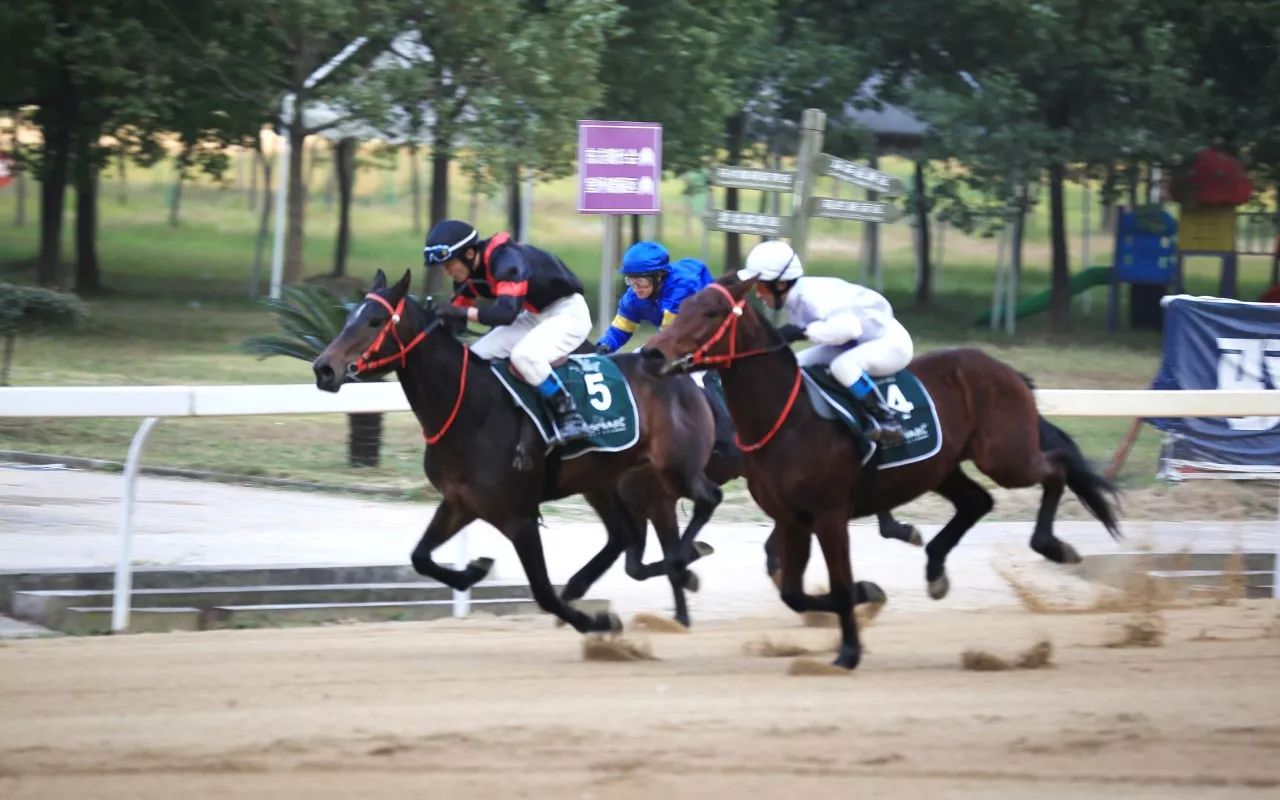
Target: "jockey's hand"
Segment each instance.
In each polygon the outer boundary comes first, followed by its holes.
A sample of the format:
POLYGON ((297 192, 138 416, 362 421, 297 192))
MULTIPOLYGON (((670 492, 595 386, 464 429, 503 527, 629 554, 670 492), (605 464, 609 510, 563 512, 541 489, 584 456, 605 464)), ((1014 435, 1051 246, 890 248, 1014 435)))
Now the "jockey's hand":
POLYGON ((599 342, 595 348, 595 352, 600 355, 606 355, 611 354, 612 350, 608 344, 604 342, 599 342))
POLYGON ((789 323, 779 328, 778 331, 784 341, 788 343, 803 340, 807 338, 803 327, 789 323))

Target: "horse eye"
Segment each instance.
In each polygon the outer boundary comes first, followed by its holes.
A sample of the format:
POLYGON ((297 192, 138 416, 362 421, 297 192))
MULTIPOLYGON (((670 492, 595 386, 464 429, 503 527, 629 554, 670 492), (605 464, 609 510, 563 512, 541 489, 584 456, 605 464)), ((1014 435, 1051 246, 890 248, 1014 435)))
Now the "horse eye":
POLYGON ((704 316, 708 319, 713 319, 717 318, 723 314, 719 311, 714 309, 704 312, 704 316))
POLYGON ((368 327, 372 328, 376 328, 380 327, 384 324, 385 320, 375 318, 371 318, 368 323, 368 327))

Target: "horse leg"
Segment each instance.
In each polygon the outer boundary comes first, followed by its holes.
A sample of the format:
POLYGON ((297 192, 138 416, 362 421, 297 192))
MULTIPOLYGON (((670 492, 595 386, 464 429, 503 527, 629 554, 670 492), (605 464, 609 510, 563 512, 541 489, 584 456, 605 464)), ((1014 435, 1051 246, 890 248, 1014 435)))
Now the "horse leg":
POLYGON ((777 588, 781 591, 782 585, 782 577, 778 543, 778 529, 776 525, 766 540, 764 547, 766 559, 766 572, 777 588))
POLYGON ((584 493, 584 497, 600 517, 606 529, 607 539, 603 548, 569 579, 561 594, 561 599, 567 603, 581 598, 632 542, 635 537, 628 517, 613 489, 584 493))
POLYGON ((581 633, 596 632, 616 632, 622 629, 621 620, 612 612, 589 615, 572 607, 557 595, 548 575, 536 514, 519 517, 501 528, 513 543, 529 582, 533 598, 543 610, 555 615, 581 633))
POLYGON ((694 504, 693 514, 675 550, 676 562, 682 570, 698 559, 714 552, 710 545, 696 541, 696 538, 723 499, 723 492, 699 469, 688 482, 687 496, 692 497, 694 504))
POLYGON ((887 539, 896 539, 918 547, 923 545, 923 539, 921 534, 915 526, 909 523, 903 523, 895 519, 891 511, 885 511, 877 514, 880 537, 887 539))
POLYGON ((949 590, 949 581, 945 569, 946 558, 967 531, 993 508, 994 502, 989 493, 957 467, 933 490, 952 502, 956 510, 955 516, 934 536, 925 548, 927 558, 926 579, 930 596, 935 600, 944 598, 949 590))
POLYGON ((1043 490, 1042 499, 1030 543, 1032 549, 1046 558, 1057 563, 1077 564, 1082 560, 1075 548, 1056 537, 1053 531, 1053 525, 1059 503, 1064 492, 1070 457, 1058 450, 1044 454, 1044 470, 1049 473, 1042 482, 1043 490))
POLYGON ((436 580, 458 591, 466 590, 484 578, 492 568, 493 558, 473 559, 464 570, 458 570, 440 565, 432 557, 432 552, 477 517, 446 499, 441 502, 411 556, 411 562, 416 572, 436 580))
POLYGON ((862 656, 856 621, 853 611, 856 590, 852 573, 846 515, 841 512, 824 514, 815 520, 814 530, 825 559, 830 581, 830 590, 826 596, 814 599, 825 604, 828 610, 838 616, 841 629, 841 644, 834 665, 851 670, 857 666, 862 656))

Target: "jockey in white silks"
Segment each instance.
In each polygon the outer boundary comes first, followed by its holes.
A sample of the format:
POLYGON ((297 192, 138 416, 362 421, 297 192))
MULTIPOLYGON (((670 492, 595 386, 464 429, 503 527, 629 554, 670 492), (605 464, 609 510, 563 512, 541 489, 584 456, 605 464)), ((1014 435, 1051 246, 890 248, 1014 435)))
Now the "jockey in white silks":
POLYGON ((898 415, 887 405, 872 378, 889 376, 905 368, 913 357, 913 342, 907 330, 894 318, 892 307, 882 294, 836 277, 804 277, 800 258, 786 242, 769 240, 758 245, 748 254, 744 268, 737 273, 741 280, 756 278, 756 294, 769 309, 785 309, 789 322, 779 330, 787 341, 807 339, 815 345, 796 354, 801 366, 828 364, 832 375, 851 392, 880 426, 867 431, 868 437, 888 447, 904 440, 898 415))

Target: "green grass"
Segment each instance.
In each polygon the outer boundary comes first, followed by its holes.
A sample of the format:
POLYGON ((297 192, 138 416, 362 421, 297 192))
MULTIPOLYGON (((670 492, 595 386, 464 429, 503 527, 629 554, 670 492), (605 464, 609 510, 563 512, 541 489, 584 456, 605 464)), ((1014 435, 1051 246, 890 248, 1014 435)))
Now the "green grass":
MULTIPOLYGON (((99 258, 107 293, 89 300, 91 323, 79 332, 46 330, 19 340, 11 381, 18 385, 236 384, 305 383, 312 379, 307 364, 283 358, 259 360, 235 349, 244 337, 274 329, 262 306, 247 299, 258 215, 249 209, 245 185, 188 184, 184 190, 181 225, 167 224, 168 166, 145 171, 131 169, 127 203, 121 203, 114 172, 103 176, 99 258)), ((948 232, 935 303, 925 310, 914 308, 910 229, 902 223, 882 228, 886 293, 917 339, 917 351, 960 344, 979 346, 1034 377, 1045 388, 1143 388, 1150 382, 1159 360, 1160 336, 1137 332, 1105 333, 1106 291, 1096 288, 1088 313, 1079 297, 1073 306, 1074 332, 1067 338, 1049 334, 1044 316, 1021 320, 1014 338, 970 324, 990 302, 996 242, 948 232)), ((356 471, 345 465, 345 419, 338 415, 164 420, 147 448, 147 463, 335 483, 381 484, 421 493, 421 438, 410 414, 388 417, 382 468, 356 471)), ((420 282, 420 233, 413 229, 404 168, 395 177, 401 194, 389 201, 390 173, 365 170, 358 181, 350 275, 366 281, 378 267, 396 275, 408 267, 420 282)), ((600 271, 601 220, 575 214, 572 178, 536 187, 531 240, 557 252, 583 276, 590 304, 595 305, 600 271)), ((0 420, 0 448, 122 460, 137 421, 104 419, 14 420, 0 420)), ((0 279, 29 282, 37 246, 35 191, 29 189, 28 225, 13 226, 15 190, 0 190, 0 279)), ((814 224, 808 270, 860 279, 860 225, 823 220, 814 224)), ((314 177, 307 218, 306 275, 315 277, 330 271, 336 210, 325 202, 323 181, 314 177)), ((676 255, 700 254, 701 223, 687 223, 678 180, 664 185, 663 239, 676 255)), ((1121 439, 1128 419, 1060 419, 1093 458, 1107 457, 1121 439)), ((1048 286, 1045 208, 1040 207, 1029 229, 1023 296, 1048 286)), ((1139 441, 1122 479, 1130 485, 1152 481, 1158 437, 1148 430, 1139 441)), ((1210 294, 1216 292, 1215 264, 1201 259, 1188 265, 1188 292, 1210 294)), ((1268 261, 1259 257, 1242 263, 1241 296, 1254 297, 1264 289, 1268 261)), ((503 228, 501 202, 479 199, 477 223, 485 233, 503 228)), ((458 174, 451 213, 469 216, 469 191, 458 174)), ((1106 263, 1111 246, 1101 232, 1093 238, 1094 263, 1106 263)), ((721 234, 709 235, 709 260, 718 271, 723 250, 721 234)), ((1072 235, 1078 235, 1079 189, 1070 187, 1072 235)), ((888 160, 888 170, 906 177, 908 164, 888 160)), ((71 259, 70 211, 64 256, 71 259)))

